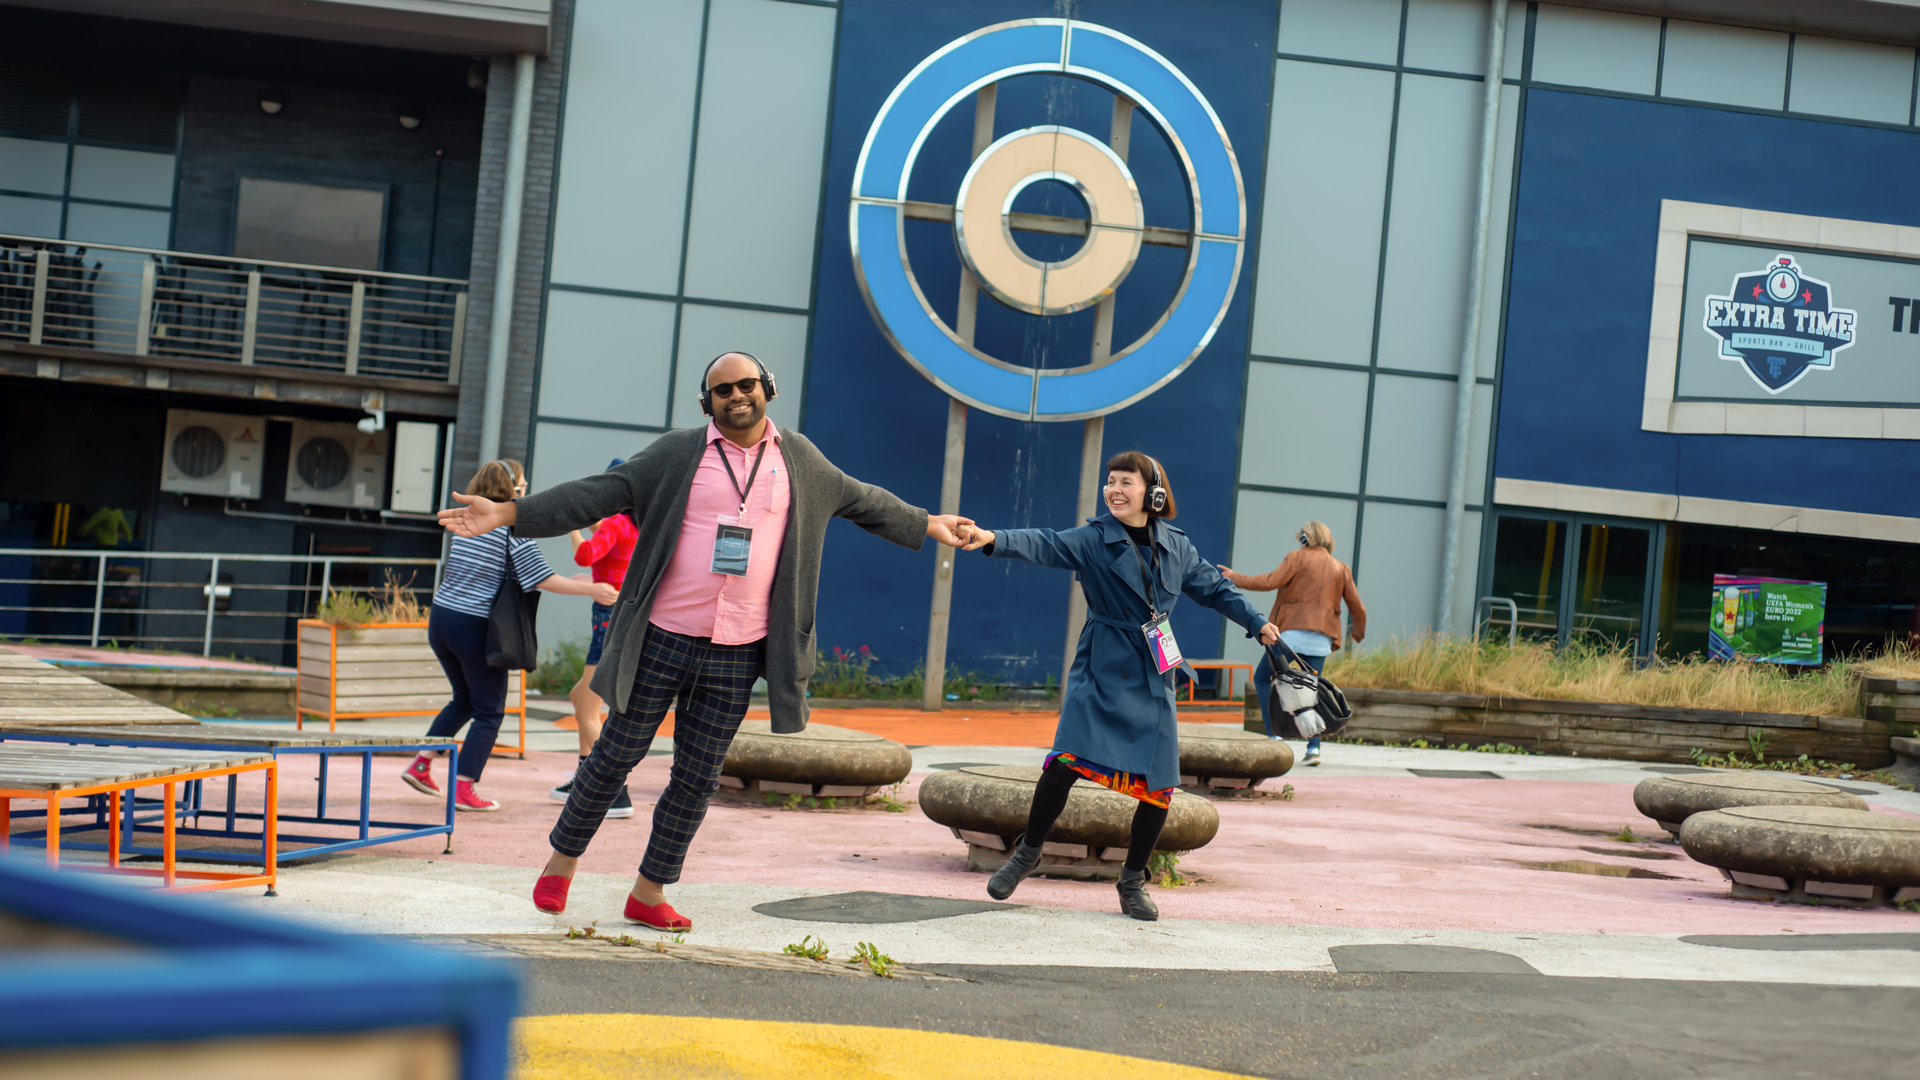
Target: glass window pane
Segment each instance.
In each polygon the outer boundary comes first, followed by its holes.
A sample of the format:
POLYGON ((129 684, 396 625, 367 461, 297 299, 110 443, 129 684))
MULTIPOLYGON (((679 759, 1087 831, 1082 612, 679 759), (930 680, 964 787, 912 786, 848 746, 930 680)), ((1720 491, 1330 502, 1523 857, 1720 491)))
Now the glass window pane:
POLYGON ((173 205, 175 155, 76 145, 73 154, 72 196, 166 207, 173 205))
POLYGON ((0 189, 60 195, 65 185, 67 145, 62 142, 8 138, 0 138, 0 189))
POLYGON ((1647 528, 1586 524, 1580 526, 1571 638, 1598 644, 1634 648, 1640 639, 1644 615, 1644 603, 1651 534, 1647 528))
POLYGON ((60 225, 61 202, 53 199, 36 199, 14 196, 0 196, 0 234, 57 239, 60 225))
POLYGON ((172 214, 167 211, 145 210, 77 203, 68 206, 66 239, 91 244, 111 244, 163 250, 168 247, 172 214))
POLYGON ((1566 523, 1555 521, 1502 515, 1498 520, 1489 596, 1511 600, 1517 613, 1508 611, 1505 604, 1494 605, 1489 633, 1505 629, 1510 618, 1517 619, 1520 635, 1550 641, 1558 635, 1566 523))

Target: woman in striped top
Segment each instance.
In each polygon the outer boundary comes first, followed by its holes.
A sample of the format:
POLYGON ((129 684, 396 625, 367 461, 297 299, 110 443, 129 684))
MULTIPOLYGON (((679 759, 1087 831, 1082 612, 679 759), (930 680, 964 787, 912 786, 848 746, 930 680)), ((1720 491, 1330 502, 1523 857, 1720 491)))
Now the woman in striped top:
MULTIPOLYGON (((599 603, 613 604, 618 591, 606 584, 556 575, 533 539, 514 538, 503 527, 476 538, 454 536, 440 584, 429 612, 428 641, 452 685, 452 698, 428 728, 428 737, 452 737, 471 719, 472 728, 461 747, 454 805, 460 810, 495 811, 500 803, 480 797, 474 790, 484 770, 504 717, 508 670, 489 666, 486 661, 488 618, 494 598, 507 574, 509 552, 515 577, 524 591, 539 589, 562 594, 587 595, 599 603)), ((504 460, 483 464, 468 486, 466 493, 504 502, 525 493, 529 483, 518 461, 504 460)), ((430 795, 443 794, 431 773, 432 755, 422 752, 402 776, 414 788, 430 795)))

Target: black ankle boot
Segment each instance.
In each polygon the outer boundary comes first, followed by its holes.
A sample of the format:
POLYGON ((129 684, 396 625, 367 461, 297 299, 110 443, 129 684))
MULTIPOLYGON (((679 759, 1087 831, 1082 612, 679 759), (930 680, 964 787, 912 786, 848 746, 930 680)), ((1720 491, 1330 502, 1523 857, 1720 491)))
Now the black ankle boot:
POLYGON ((1037 846, 1029 847, 1023 839, 1013 849, 1006 863, 991 876, 987 888, 988 893, 993 899, 1003 901, 1010 897, 1020 882, 1037 868, 1042 856, 1042 848, 1037 846))
POLYGON ((1120 900, 1121 911, 1134 919, 1146 921, 1157 921, 1159 914, 1156 904, 1146 891, 1147 873, 1143 870, 1123 869, 1116 885, 1120 900))

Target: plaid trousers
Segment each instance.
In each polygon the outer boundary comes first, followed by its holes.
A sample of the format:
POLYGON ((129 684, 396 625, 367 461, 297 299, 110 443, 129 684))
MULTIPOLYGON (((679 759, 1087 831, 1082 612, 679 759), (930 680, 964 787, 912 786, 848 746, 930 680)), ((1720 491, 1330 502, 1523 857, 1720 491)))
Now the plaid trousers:
POLYGON ((639 874, 660 885, 678 881, 686 853, 704 818, 729 747, 748 708, 752 687, 763 670, 764 640, 744 645, 723 645, 650 626, 634 689, 625 709, 610 714, 588 758, 579 766, 568 800, 550 834, 551 847, 560 854, 576 858, 583 854, 632 769, 643 760, 670 705, 676 709, 674 754, 669 783, 654 809, 653 827, 639 874))

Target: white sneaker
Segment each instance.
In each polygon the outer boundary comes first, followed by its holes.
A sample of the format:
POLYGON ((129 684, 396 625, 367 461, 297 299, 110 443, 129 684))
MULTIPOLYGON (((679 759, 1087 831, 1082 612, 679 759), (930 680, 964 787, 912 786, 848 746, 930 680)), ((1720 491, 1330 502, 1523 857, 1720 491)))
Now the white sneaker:
POLYGON ((1319 751, 1309 749, 1306 754, 1303 763, 1306 766, 1317 766, 1321 764, 1321 755, 1319 751))

